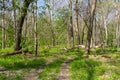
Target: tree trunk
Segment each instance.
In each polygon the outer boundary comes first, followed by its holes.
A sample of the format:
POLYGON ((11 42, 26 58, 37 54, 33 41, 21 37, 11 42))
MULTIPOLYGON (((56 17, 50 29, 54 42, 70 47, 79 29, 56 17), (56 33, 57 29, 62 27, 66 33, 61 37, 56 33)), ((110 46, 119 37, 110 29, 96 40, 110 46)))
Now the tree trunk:
POLYGON ((17 28, 18 27, 16 32, 15 45, 15 49, 16 51, 21 49, 22 48, 20 44, 21 44, 22 30, 23 25, 25 17, 27 13, 27 10, 31 1, 27 0, 24 0, 23 4, 23 8, 22 6, 21 11, 22 11, 18 20, 18 23, 17 26, 18 24, 17 28))
POLYGON ((108 33, 107 26, 105 18, 104 19, 104 25, 106 38, 105 43, 106 48, 108 44, 108 33))
POLYGON ((119 20, 119 16, 117 14, 117 19, 118 17, 117 21, 116 34, 116 38, 117 48, 117 52, 119 50, 119 46, 120 34, 118 33, 120 33, 119 20))
POLYGON ((35 34, 34 35, 35 39, 34 44, 34 52, 37 57, 38 51, 38 40, 37 27, 37 0, 35 2, 36 6, 34 19, 35 24, 34 28, 35 34))
POLYGON ((54 29, 53 17, 54 7, 54 0, 51 2, 53 3, 50 3, 52 9, 49 9, 50 21, 50 28, 51 26, 50 30, 52 35, 51 34, 52 38, 52 46, 55 46, 56 44, 56 37, 54 29))
POLYGON ((120 36, 119 32, 120 34, 119 21, 119 16, 120 18, 119 13, 117 7, 117 3, 116 5, 117 1, 116 0, 114 1, 115 3, 115 9, 116 19, 117 17, 116 22, 117 22, 116 27, 116 42, 117 46, 116 44, 117 47, 117 51, 119 51, 119 44, 120 36))
POLYGON ((69 0, 69 4, 70 14, 70 19, 69 32, 70 32, 69 36, 70 40, 69 38, 71 44, 72 41, 72 47, 74 47, 74 32, 73 28, 74 30, 73 23, 73 19, 72 6, 72 0, 69 0))
POLYGON ((85 27, 85 25, 82 30, 82 46, 84 42, 84 36, 85 32, 84 34, 85 27))
POLYGON ((50 18, 50 28, 51 26, 50 30, 51 28, 52 40, 52 46, 55 46, 56 45, 55 32, 53 26, 52 19, 52 15, 50 11, 49 10, 50 18))
POLYGON ((76 10, 75 8, 76 12, 76 24, 78 32, 77 33, 78 45, 80 45, 80 33, 79 30, 80 32, 79 27, 79 21, 78 23, 79 18, 78 17, 79 13, 78 10, 79 12, 78 5, 78 0, 76 0, 75 6, 76 10))
POLYGON ((13 15, 14 19, 14 25, 15 33, 14 37, 16 38, 13 39, 16 39, 17 34, 16 30, 17 32, 17 28, 16 19, 16 11, 15 4, 15 0, 12 0, 12 5, 14 9, 13 13, 14 17, 13 15))
POLYGON ((96 6, 97 2, 97 0, 94 0, 94 2, 91 6, 90 1, 90 0, 88 2, 89 6, 88 7, 92 6, 92 7, 89 12, 90 12, 90 16, 88 29, 87 38, 87 53, 90 54, 90 48, 92 35, 93 29, 93 23, 95 15, 96 6))
POLYGON ((6 48, 5 47, 5 28, 4 30, 5 26, 5 20, 4 22, 5 14, 5 7, 4 0, 2 0, 2 5, 3 3, 2 8, 3 13, 2 24, 2 28, 3 26, 2 31, 2 49, 6 48))

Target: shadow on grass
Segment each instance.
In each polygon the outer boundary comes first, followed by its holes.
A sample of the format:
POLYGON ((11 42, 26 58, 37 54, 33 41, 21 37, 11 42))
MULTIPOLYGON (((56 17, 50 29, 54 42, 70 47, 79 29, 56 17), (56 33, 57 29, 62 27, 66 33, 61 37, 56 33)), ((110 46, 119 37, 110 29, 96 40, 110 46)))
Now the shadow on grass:
POLYGON ((77 58, 70 64, 71 68, 70 70, 72 74, 71 77, 72 80, 94 80, 95 70, 96 70, 95 67, 99 66, 101 63, 97 61, 95 61, 91 59, 77 58))
POLYGON ((78 57, 82 57, 84 53, 85 52, 81 49, 72 49, 67 52, 69 54, 74 54, 78 56, 78 57))
POLYGON ((100 49, 101 48, 97 49, 96 50, 97 55, 106 54, 112 53, 116 53, 117 51, 117 49, 115 48, 110 48, 100 49))
POLYGON ((32 59, 31 60, 26 58, 24 55, 16 55, 5 57, 1 57, 0 60, 0 65, 6 68, 8 69, 6 70, 13 70, 24 69, 35 68, 45 64, 46 59, 45 61, 45 59, 51 57, 49 56, 55 57, 57 55, 61 55, 61 53, 57 52, 57 51, 56 47, 54 50, 54 48, 52 49, 46 49, 42 51, 44 52, 40 54, 40 58, 32 59), (55 53, 54 51, 55 49, 55 53))
POLYGON ((116 56, 112 59, 107 62, 108 64, 118 67, 120 67, 120 54, 118 54, 120 53, 116 54, 116 56))
POLYGON ((61 66, 61 65, 65 59, 63 58, 59 58, 61 59, 56 60, 53 62, 47 65, 44 69, 39 75, 39 79, 44 80, 56 80, 56 76, 58 72, 59 73, 61 66))
POLYGON ((1 65, 8 69, 9 70, 15 70, 24 69, 35 68, 45 63, 45 59, 41 59, 43 58, 39 59, 27 60, 25 60, 18 61, 12 62, 6 61, 6 64, 5 62, 1 62, 1 65))

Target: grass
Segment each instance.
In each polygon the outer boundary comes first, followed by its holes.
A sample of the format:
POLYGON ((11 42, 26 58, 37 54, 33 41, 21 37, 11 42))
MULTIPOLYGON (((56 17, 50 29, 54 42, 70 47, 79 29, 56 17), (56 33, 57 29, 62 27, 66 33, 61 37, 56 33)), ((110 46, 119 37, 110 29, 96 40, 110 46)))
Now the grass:
MULTIPOLYGON (((85 58, 81 56, 80 58, 80 56, 75 59, 71 64, 70 62, 70 80, 119 80, 120 78, 120 62, 119 64, 120 60, 120 54, 118 52, 114 52, 114 51, 110 53, 110 50, 109 53, 103 54, 99 54, 98 57, 99 58, 101 59, 96 59, 96 57, 92 58, 88 57, 90 58, 85 58), (112 57, 109 59, 110 58, 105 58, 106 61, 104 61, 104 58, 100 57, 102 55, 106 55, 112 57)), ((94 55, 89 55, 92 56, 94 55)))
POLYGON ((7 78, 5 74, 0 74, 0 80, 6 80, 7 78))
POLYGON ((0 76, 0 80, 23 80, 22 75, 23 74, 17 74, 16 76, 7 78, 8 77, 4 74, 1 74, 0 76))
MULTIPOLYGON (((40 66, 45 63, 45 62, 50 60, 52 58, 56 58, 56 56, 62 56, 63 58, 59 60, 58 60, 55 62, 49 65, 50 68, 52 68, 52 65, 56 65, 58 67, 62 63, 63 60, 64 62, 64 58, 66 58, 70 56, 73 56, 73 54, 67 54, 61 53, 64 51, 59 52, 60 49, 58 47, 55 47, 47 49, 43 49, 39 52, 41 53, 37 55, 40 55, 37 57, 32 56, 30 59, 28 56, 24 56, 23 54, 14 55, 6 57, 0 57, 0 65, 2 68, 0 69, 5 68, 6 68, 8 72, 5 72, 5 74, 1 74, 0 72, 0 80, 8 80, 6 79, 13 80, 22 80, 23 76, 32 69, 40 66), (15 74, 14 76, 10 77, 8 75, 9 73, 14 74, 15 74)), ((5 49, 2 49, 0 52, 0 54, 3 54, 9 52, 13 52, 13 49, 9 48, 5 49)), ((56 69, 58 72, 58 68, 56 69)))
POLYGON ((45 68, 39 75, 39 79, 42 80, 56 80, 56 77, 57 75, 60 71, 61 65, 65 59, 63 58, 61 58, 51 63, 46 67, 45 68))
MULTIPOLYGON (((69 80, 119 80, 120 78, 120 52, 116 52, 116 49, 114 48, 105 48, 103 52, 101 52, 101 49, 97 49, 96 51, 97 53, 98 59, 91 54, 92 58, 91 57, 87 58, 84 58, 83 56, 85 52, 83 51, 85 50, 78 49, 74 49, 67 52, 65 52, 62 50, 57 46, 56 47, 46 48, 39 48, 39 51, 40 53, 38 57, 33 56, 33 54, 31 58, 30 58, 21 54, 16 55, 12 56, 4 57, 0 57, 0 69, 2 68, 6 68, 7 70, 7 72, 2 74, 0 72, 0 80, 22 80, 24 75, 30 71, 32 69, 36 68, 40 66, 46 62, 53 58, 58 58, 51 63, 46 66, 39 75, 39 79, 42 80, 56 80, 56 78, 58 74, 60 71, 61 65, 64 61, 66 59, 69 57, 71 57, 76 56, 75 60, 74 60, 69 64, 70 66, 69 73, 70 71, 70 76, 69 80), (111 57, 110 59, 104 58, 99 56, 104 55, 111 57), (11 75, 7 75, 10 73, 11 75), (12 74, 14 76, 11 76, 12 74)), ((4 49, 0 50, 0 54, 3 54, 7 52, 11 52, 14 50, 10 48, 6 48, 8 49, 4 49)))
POLYGON ((0 67, 1 65, 4 69, 5 67, 7 71, 3 72, 5 74, 3 75, 2 76, 0 72, 0 80, 22 80, 23 77, 25 73, 29 71, 30 69, 35 68, 45 63, 45 59, 44 58, 36 59, 29 59, 26 57, 22 55, 17 55, 13 56, 5 57, 0 58, 0 67), (13 76, 8 76, 8 75, 12 75, 13 76))
POLYGON ((108 48, 100 49, 101 48, 96 49, 96 51, 97 55, 106 54, 116 53, 117 51, 117 49, 112 47, 108 48))
POLYGON ((13 52, 15 50, 12 48, 7 48, 3 49, 0 49, 0 54, 6 53, 9 52, 13 52))
POLYGON ((96 66, 100 65, 100 62, 95 61, 91 59, 88 59, 76 58, 70 65, 71 68, 70 69, 71 76, 70 80, 80 80, 78 79, 83 80, 93 80, 94 79, 95 69, 96 66))
MULTIPOLYGON (((42 80, 57 80, 58 73, 60 72, 61 66, 64 61, 68 58, 70 57, 74 57, 75 55, 79 53, 80 52, 76 50, 72 50, 67 53, 60 54, 62 55, 62 57, 58 59, 46 66, 43 70, 39 75, 39 79, 42 80)), ((51 49, 51 50, 55 51, 52 49, 51 49)), ((58 56, 58 53, 57 54, 58 56)))
MULTIPOLYGON (((52 54, 52 50, 50 54, 49 52, 46 53, 42 53, 38 55, 40 56, 36 57, 35 57, 31 55, 33 57, 29 58, 28 56, 25 56, 22 54, 15 55, 6 57, 0 57, 0 67, 1 67, 0 69, 4 68, 8 69, 6 70, 10 72, 5 72, 5 74, 1 74, 0 72, 0 80, 8 80, 6 79, 15 80, 20 80, 22 79, 24 74, 31 70, 32 68, 36 68, 36 67, 40 66, 50 59, 57 56, 58 54, 54 52, 53 52, 52 54), (10 73, 12 74, 16 73, 15 76, 13 76, 9 78, 8 77, 7 75, 10 73)), ((13 52, 13 49, 9 48, 5 49, 0 50, 0 54, 3 54, 9 52, 13 52)), ((59 55, 61 55, 60 53, 59 55)), ((53 50, 54 51, 54 48, 53 50)))
POLYGON ((14 55, 16 56, 12 56, 0 58, 0 65, 10 70, 13 69, 11 70, 16 70, 25 68, 29 69, 30 68, 34 68, 38 66, 39 66, 45 62, 45 59, 43 58, 37 59, 33 59, 31 60, 26 57, 23 55, 14 55))

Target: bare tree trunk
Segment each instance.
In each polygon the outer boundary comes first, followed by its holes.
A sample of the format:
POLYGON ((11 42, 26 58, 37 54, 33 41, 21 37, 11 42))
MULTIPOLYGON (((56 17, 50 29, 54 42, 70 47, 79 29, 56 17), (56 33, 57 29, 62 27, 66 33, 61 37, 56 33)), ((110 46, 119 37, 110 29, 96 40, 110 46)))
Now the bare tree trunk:
POLYGON ((119 20, 119 14, 116 3, 117 1, 116 0, 114 1, 115 3, 115 8, 116 12, 115 10, 116 15, 116 19, 117 17, 116 22, 117 22, 116 27, 117 25, 116 30, 116 40, 117 48, 117 52, 119 50, 119 46, 120 34, 119 35, 120 31, 119 20))
POLYGON ((119 25, 117 23, 116 32, 116 38, 117 48, 117 52, 119 49, 119 25))
POLYGON ((18 26, 16 33, 15 45, 15 49, 16 51, 21 49, 22 48, 20 44, 21 44, 22 30, 23 25, 25 17, 26 16, 28 7, 31 2, 32 1, 26 0, 24 0, 23 5, 21 9, 21 11, 22 11, 18 20, 18 24, 17 28, 18 26))
MULTIPOLYGON (((70 46, 70 36, 69 27, 68 25, 67 28, 67 48, 71 47, 70 46)), ((67 24, 69 25, 69 23, 67 24)))
POLYGON ((84 42, 84 36, 85 32, 84 34, 85 27, 85 25, 82 30, 82 46, 84 42))
POLYGON ((16 30, 17 32, 17 28, 16 17, 16 11, 15 4, 15 0, 12 0, 12 5, 14 9, 13 13, 14 17, 13 15, 14 19, 14 25, 15 33, 14 37, 16 38, 13 39, 16 39, 17 34, 16 30))
POLYGON ((4 0, 2 0, 2 5, 3 3, 2 7, 3 15, 2 22, 2 26, 3 28, 4 27, 3 29, 2 27, 2 48, 3 50, 5 47, 5 29, 4 29, 5 27, 5 20, 4 22, 5 14, 5 7, 4 0))
POLYGON ((70 35, 69 39, 70 37, 70 42, 72 42, 72 47, 74 47, 74 29, 73 31, 74 28, 73 23, 73 19, 72 6, 72 2, 73 4, 72 0, 69 0, 69 4, 70 14, 70 26, 69 27, 70 35))
POLYGON ((51 26, 50 30, 51 28, 52 38, 52 45, 55 46, 56 45, 55 34, 52 21, 52 15, 50 11, 49 10, 50 16, 50 28, 51 26))
POLYGON ((75 6, 76 10, 75 8, 76 12, 76 20, 77 28, 78 32, 77 33, 78 45, 80 45, 80 35, 79 24, 78 20, 80 19, 78 17, 79 13, 78 4, 78 0, 76 0, 75 6))
MULTIPOLYGON (((28 23, 27 22, 28 18, 27 20, 28 16, 26 14, 25 21, 25 25, 22 32, 23 32, 23 35, 26 39, 27 35, 27 31, 28 23)), ((25 41, 26 41, 26 40, 25 39, 25 41)))
POLYGON ((96 46, 95 48, 96 44, 96 25, 97 27, 96 22, 96 18, 95 18, 94 22, 93 35, 93 44, 94 52, 94 56, 96 56, 96 46))
POLYGON ((35 32, 34 37, 35 35, 34 48, 34 52, 37 57, 38 51, 38 39, 37 26, 37 0, 35 2, 36 6, 34 19, 35 25, 34 30, 35 32))
POLYGON ((117 15, 117 19, 118 17, 117 21, 116 34, 116 38, 117 48, 117 52, 119 50, 119 46, 120 34, 119 35, 120 31, 119 20, 119 15, 117 15))
POLYGON ((105 18, 104 19, 104 25, 106 38, 105 44, 106 48, 108 44, 108 33, 107 26, 105 18))
POLYGON ((53 17, 54 5, 54 0, 53 1, 52 3, 50 3, 52 10, 49 10, 50 20, 50 27, 52 28, 50 28, 52 36, 52 46, 55 46, 56 44, 56 40, 54 28, 53 22, 52 18, 53 20, 52 15, 53 17))
POLYGON ((90 0, 88 2, 89 6, 88 7, 92 6, 92 7, 91 11, 89 8, 90 12, 89 10, 90 14, 90 16, 88 29, 87 38, 87 53, 90 54, 90 48, 92 35, 93 29, 93 23, 95 15, 96 6, 97 4, 97 0, 94 0, 94 2, 91 6, 90 1, 90 0))

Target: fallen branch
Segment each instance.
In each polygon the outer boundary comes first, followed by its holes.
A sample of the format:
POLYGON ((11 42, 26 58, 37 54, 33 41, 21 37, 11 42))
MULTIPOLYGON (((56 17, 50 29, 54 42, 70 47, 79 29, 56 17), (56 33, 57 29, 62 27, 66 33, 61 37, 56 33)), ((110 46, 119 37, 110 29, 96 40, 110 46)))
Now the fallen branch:
POLYGON ((106 55, 102 55, 101 57, 111 59, 111 57, 106 55))
POLYGON ((25 55, 30 54, 32 53, 28 51, 18 50, 20 51, 11 52, 4 54, 0 55, 1 56, 9 56, 13 55, 22 54, 23 53, 25 55))
MULTIPOLYGON (((66 51, 67 51, 67 52, 73 49, 82 49, 87 50, 87 47, 84 45, 75 45, 75 46, 71 48, 67 48, 65 47, 60 49, 66 51)), ((91 49, 101 48, 103 45, 104 44, 100 44, 95 46, 90 46, 91 49)))
POLYGON ((79 48, 84 49, 85 49, 85 46, 83 45, 75 45, 75 46, 71 48, 67 48, 65 47, 60 49, 66 51, 67 51, 67 52, 73 49, 81 49, 79 48))

